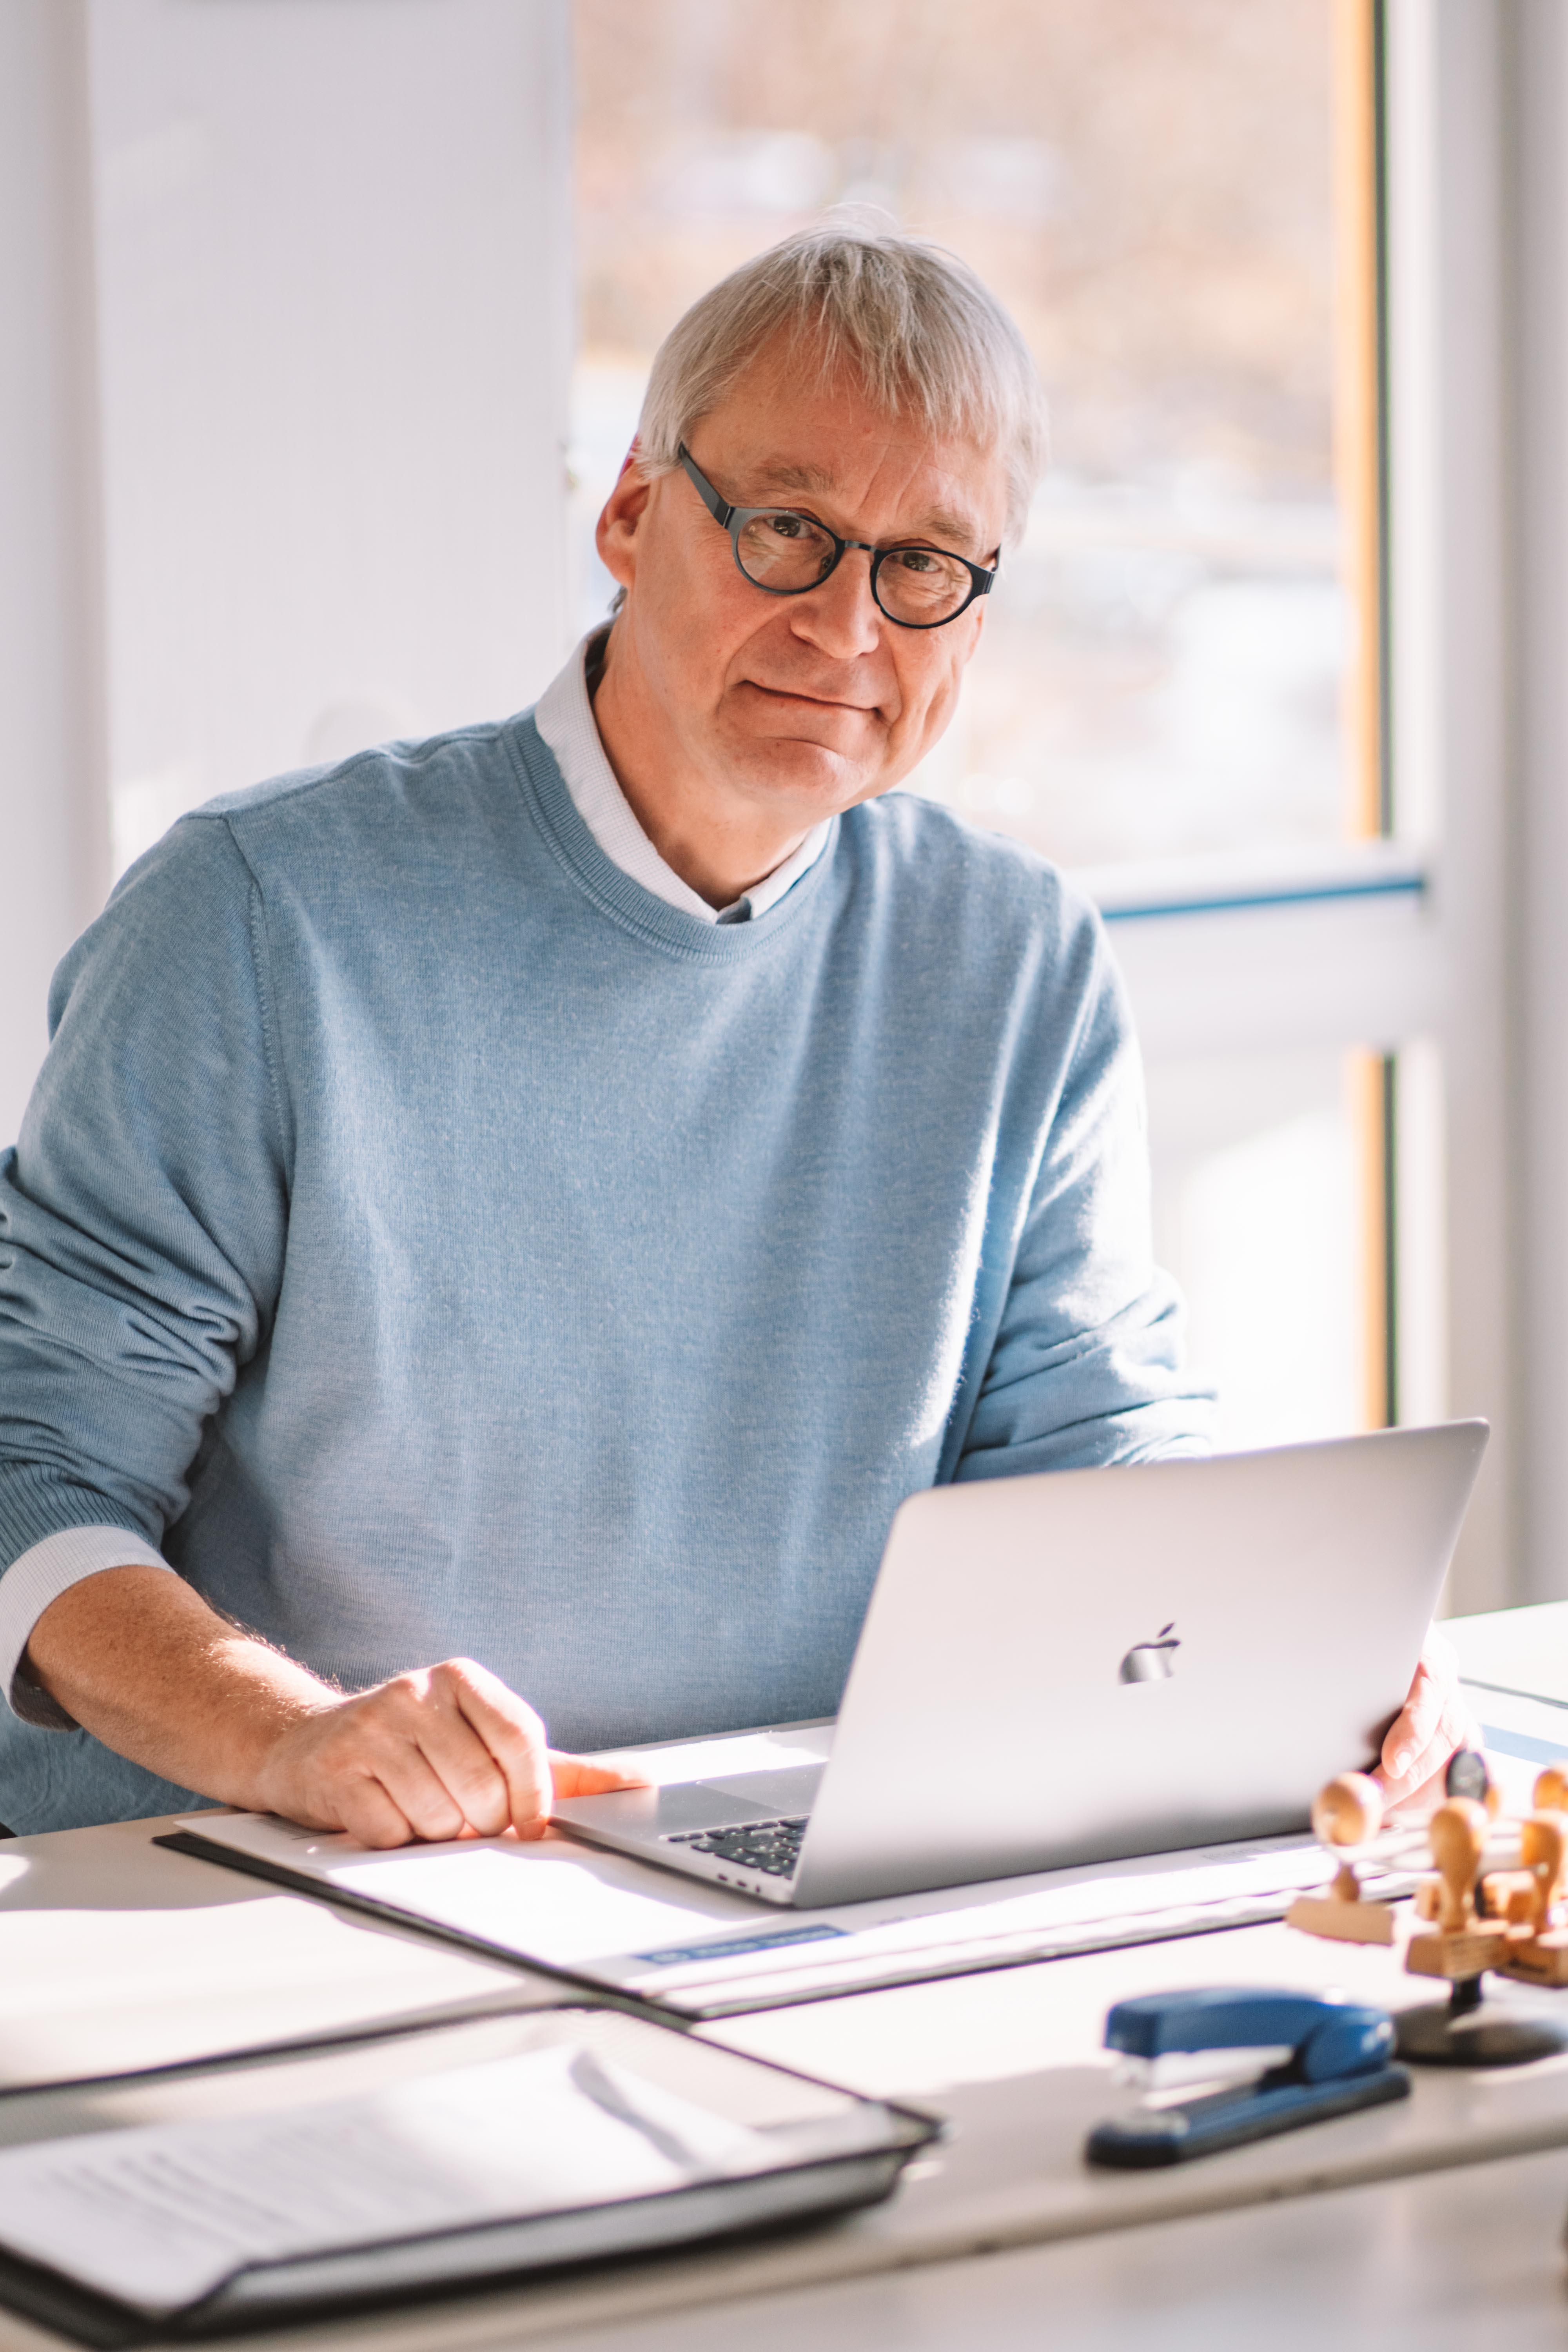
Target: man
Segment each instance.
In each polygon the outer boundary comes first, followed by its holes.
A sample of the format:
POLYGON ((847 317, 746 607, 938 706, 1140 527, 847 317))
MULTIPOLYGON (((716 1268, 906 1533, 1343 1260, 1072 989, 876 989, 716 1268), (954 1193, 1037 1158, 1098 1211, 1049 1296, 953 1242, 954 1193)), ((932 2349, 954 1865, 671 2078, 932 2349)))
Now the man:
MULTIPOLYGON (((895 1507, 930 1482, 1202 1451, 1207 1403, 1182 1370, 1177 1300, 1150 1261, 1140 1084, 1124 1006, 1096 918, 1039 859, 891 791, 948 724, 1003 546, 1020 530, 1042 448, 1039 390, 1016 329, 965 268, 913 241, 828 230, 790 239, 699 302, 658 355, 635 452, 599 526, 620 609, 531 714, 267 784, 186 818, 129 876, 55 980, 50 1053, 0 1196, 0 1813, 16 1830, 150 1813, 208 1797, 348 1830, 371 1844, 542 1827, 552 1794, 619 1783, 544 1743, 584 1748, 833 1710, 895 1507)), ((1385 1754, 1411 1784, 1433 1769, 1448 1732, 1440 1683, 1424 1672, 1385 1754)))

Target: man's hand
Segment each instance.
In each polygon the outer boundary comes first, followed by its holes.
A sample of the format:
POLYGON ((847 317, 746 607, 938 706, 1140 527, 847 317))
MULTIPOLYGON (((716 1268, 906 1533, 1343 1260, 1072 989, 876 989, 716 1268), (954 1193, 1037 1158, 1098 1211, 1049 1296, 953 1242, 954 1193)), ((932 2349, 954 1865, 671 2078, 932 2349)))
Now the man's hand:
POLYGON ((101 1571, 73 1584, 43 1612, 33 1630, 26 1662, 34 1678, 73 1719, 111 1748, 179 1786, 246 1810, 272 1811, 310 1828, 342 1829, 373 1848, 513 1831, 525 1839, 542 1836, 555 1790, 572 1797, 639 1785, 636 1778, 549 1751, 538 1715, 485 1667, 462 1659, 400 1675, 369 1691, 347 1696, 216 1614, 180 1578, 165 1570, 127 1565, 101 1571))
POLYGON ((458 1659, 397 1676, 366 1692, 326 1704, 279 1735, 260 1769, 258 1806, 307 1826, 343 1830, 368 1847, 395 1847, 414 1839, 433 1841, 498 1834, 510 1827, 526 1840, 543 1835, 555 1790, 576 1797, 638 1785, 626 1776, 549 1749, 539 1716, 492 1674, 470 1660, 458 1659))
POLYGON ((1429 1629, 1405 1706, 1387 1734, 1374 1775, 1385 1790, 1390 1809, 1442 1795, 1440 1778, 1458 1748, 1480 1748, 1482 1736, 1460 1696, 1457 1657, 1447 1639, 1434 1627, 1429 1629))

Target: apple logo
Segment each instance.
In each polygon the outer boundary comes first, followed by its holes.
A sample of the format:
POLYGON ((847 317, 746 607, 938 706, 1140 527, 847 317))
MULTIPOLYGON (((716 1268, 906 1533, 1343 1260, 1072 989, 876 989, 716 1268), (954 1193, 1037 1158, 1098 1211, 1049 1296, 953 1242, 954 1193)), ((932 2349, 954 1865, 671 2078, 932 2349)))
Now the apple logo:
POLYGON ((1155 1641, 1137 1644, 1129 1649, 1121 1662, 1118 1679, 1124 1684, 1141 1683, 1170 1678, 1174 1671, 1174 1654, 1180 1645, 1179 1637, 1174 1636, 1173 1621, 1162 1628, 1155 1641))

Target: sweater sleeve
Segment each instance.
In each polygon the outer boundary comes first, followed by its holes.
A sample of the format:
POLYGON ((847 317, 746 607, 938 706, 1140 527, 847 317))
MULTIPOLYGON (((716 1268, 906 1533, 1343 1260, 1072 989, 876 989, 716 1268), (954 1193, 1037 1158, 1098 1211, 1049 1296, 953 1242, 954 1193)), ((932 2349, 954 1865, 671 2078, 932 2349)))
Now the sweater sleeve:
MULTIPOLYGON (((225 821, 187 818, 131 872, 57 973, 50 995, 50 1048, 15 1149, 0 1157, 0 1605, 13 1636, 8 1577, 19 1565, 18 1604, 33 1593, 40 1547, 64 1530, 107 1529, 140 1536, 149 1559, 188 1500, 187 1475, 207 1420, 265 1338, 280 1278, 288 1202, 289 1120, 266 984, 265 908, 225 821)), ((53 1591, 46 1578, 21 1639, 53 1591)))
POLYGON ((1208 1453, 1212 1441, 1213 1389, 1184 1368, 1184 1307, 1176 1286, 1152 1262, 1148 1146, 1142 1068, 1122 989, 1097 918, 1080 937, 1090 950, 1079 1011, 1078 1034, 1053 1114, 1032 1143, 1038 1163, 1016 1239, 1006 1292, 952 1475, 962 1480, 1208 1453))

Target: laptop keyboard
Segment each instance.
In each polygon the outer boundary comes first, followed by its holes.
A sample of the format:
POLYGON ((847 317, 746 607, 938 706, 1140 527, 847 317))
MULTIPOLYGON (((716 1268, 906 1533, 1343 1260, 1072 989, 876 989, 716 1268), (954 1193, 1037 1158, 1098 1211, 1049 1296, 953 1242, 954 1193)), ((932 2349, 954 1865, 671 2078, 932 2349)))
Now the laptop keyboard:
POLYGON ((784 1878, 794 1875, 807 1824, 807 1817, 777 1820, 701 1832, 667 1834, 659 1842, 685 1845, 693 1850, 784 1878))

